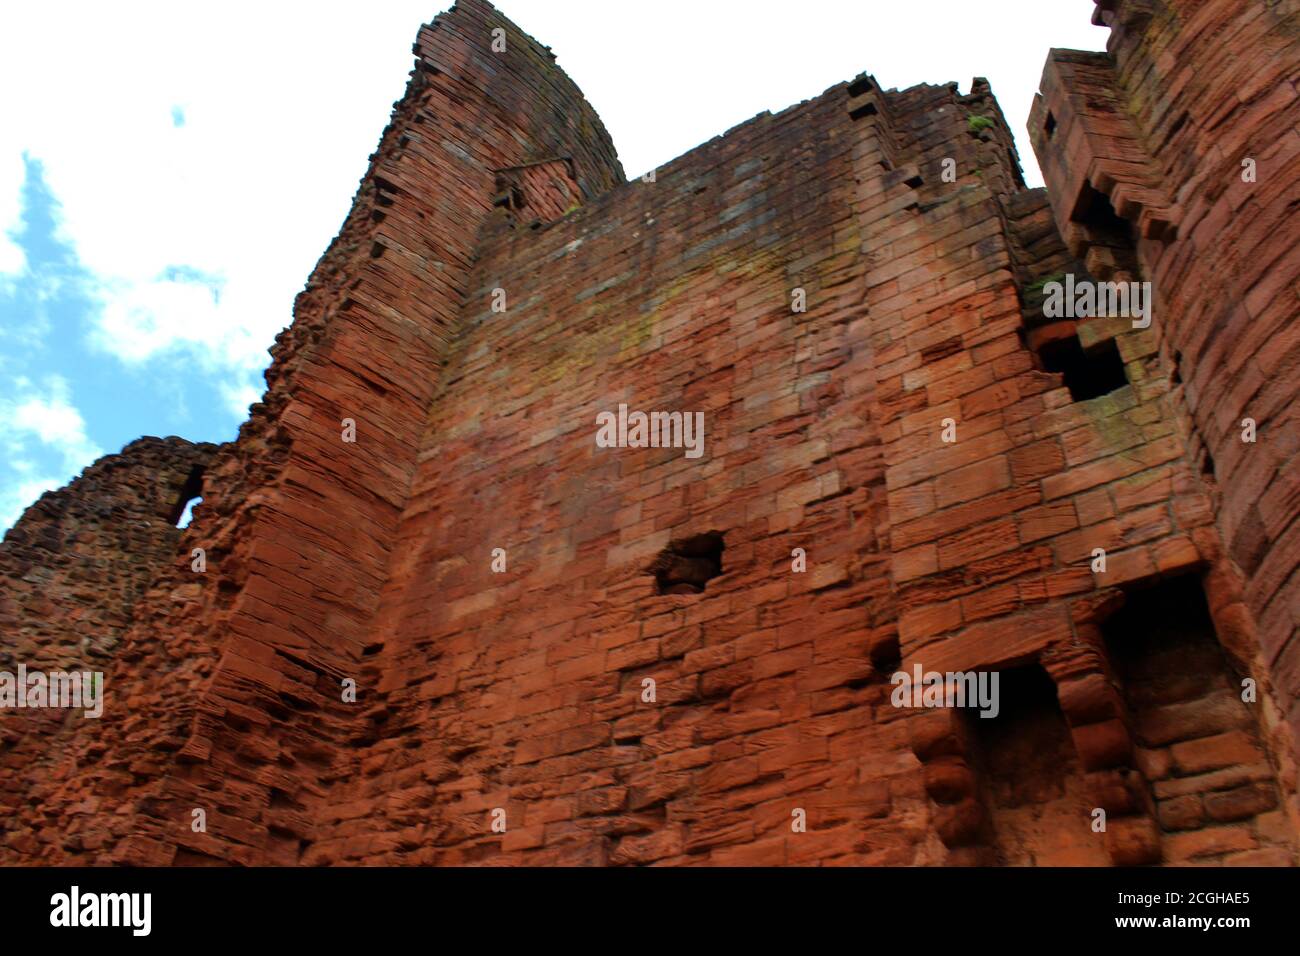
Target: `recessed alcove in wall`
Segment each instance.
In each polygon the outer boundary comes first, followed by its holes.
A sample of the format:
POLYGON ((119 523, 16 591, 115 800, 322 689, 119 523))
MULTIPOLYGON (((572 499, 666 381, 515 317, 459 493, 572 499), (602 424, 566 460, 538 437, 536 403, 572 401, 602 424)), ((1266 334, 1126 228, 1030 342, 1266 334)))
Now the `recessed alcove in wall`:
POLYGON ((1107 244, 1120 248, 1130 248, 1134 245, 1132 228, 1129 222, 1119 215, 1114 208, 1109 197, 1104 193, 1092 187, 1090 183, 1085 182, 1076 201, 1075 207, 1071 215, 1071 221, 1086 225, 1095 236, 1108 240, 1107 244))
POLYGON ((1156 799, 1157 820, 1166 835, 1210 827, 1234 825, 1280 806, 1277 786, 1251 705, 1243 701, 1241 680, 1219 642, 1198 574, 1192 573, 1126 591, 1125 605, 1102 624, 1107 652, 1133 721, 1135 743, 1147 752, 1147 775, 1156 799))
POLYGON ((970 732, 972 758, 982 785, 998 862, 1004 865, 1111 865, 1104 841, 1091 827, 1094 802, 1088 795, 1087 785, 1071 734, 1058 700, 1056 685, 1041 665, 1033 664, 1000 671, 997 716, 987 719, 974 710, 962 714, 970 732))

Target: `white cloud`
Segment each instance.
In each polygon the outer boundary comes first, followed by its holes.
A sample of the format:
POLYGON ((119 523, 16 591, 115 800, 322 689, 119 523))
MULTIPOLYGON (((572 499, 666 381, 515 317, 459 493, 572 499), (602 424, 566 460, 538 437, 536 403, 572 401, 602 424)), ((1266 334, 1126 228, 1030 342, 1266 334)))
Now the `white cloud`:
POLYGON ((103 451, 88 437, 84 417, 71 401, 68 383, 60 376, 47 376, 41 389, 23 377, 14 381, 14 393, 19 397, 0 401, 0 426, 4 426, 10 461, 24 461, 24 454, 32 440, 57 454, 64 470, 75 474, 102 455, 103 451))
POLYGON ((84 417, 71 401, 68 383, 58 376, 48 376, 39 387, 26 378, 11 379, 7 391, 13 397, 0 400, 0 427, 3 431, 4 465, 10 473, 0 487, 0 531, 9 527, 33 501, 45 491, 61 487, 105 453, 88 436, 84 417))
MULTIPOLYGON (((90 339, 107 354, 133 366, 165 356, 181 357, 235 391, 250 387, 269 360, 267 350, 277 332, 290 322, 293 298, 342 222, 371 150, 406 82, 414 33, 439 0, 403 0, 363 9, 352 3, 298 4, 231 2, 219 10, 169 1, 114 4, 73 0, 60 4, 8 5, 0 19, 0 88, 5 89, 5 122, 0 125, 0 231, 17 225, 23 153, 40 163, 46 184, 59 203, 59 231, 94 278, 89 291, 103 307, 91 318, 90 339), (68 50, 96 52, 93 79, 68 59, 68 50)), ((21 265, 21 249, 0 244, 0 271, 21 265)))
POLYGON ((261 401, 264 391, 249 384, 237 386, 223 385, 220 390, 222 397, 230 411, 238 417, 242 419, 248 416, 250 404, 261 401))
POLYGON ((66 483, 56 478, 48 477, 22 482, 17 485, 0 490, 0 536, 9 529, 22 515, 24 511, 47 491, 54 490, 66 483))

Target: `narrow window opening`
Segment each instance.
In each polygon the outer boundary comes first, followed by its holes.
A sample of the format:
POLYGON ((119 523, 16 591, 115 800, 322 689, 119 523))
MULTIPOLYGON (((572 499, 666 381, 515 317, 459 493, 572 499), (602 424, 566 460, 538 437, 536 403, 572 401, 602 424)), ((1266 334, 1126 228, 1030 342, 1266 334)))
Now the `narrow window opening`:
POLYGON ((1066 385, 1074 401, 1084 401, 1108 394, 1128 384, 1123 362, 1114 339, 1106 339, 1085 352, 1076 334, 1048 342, 1040 346, 1039 355, 1046 371, 1062 374, 1066 385))
POLYGON ((1051 139, 1054 135, 1057 126, 1057 122, 1054 116, 1054 114, 1049 111, 1047 115, 1045 126, 1045 131, 1048 138, 1051 139))
POLYGON ((647 571, 655 576, 658 594, 690 594, 703 592, 708 581, 722 573, 722 553, 725 547, 722 533, 714 531, 674 541, 655 559, 647 571))
POLYGON ((191 470, 180 490, 175 501, 170 510, 168 517, 169 522, 176 527, 183 528, 188 526, 192 515, 193 507, 201 501, 204 473, 204 469, 200 466, 194 466, 191 470))
POLYGON ((854 98, 870 91, 876 87, 872 76, 861 76, 849 84, 847 92, 850 98, 854 98))

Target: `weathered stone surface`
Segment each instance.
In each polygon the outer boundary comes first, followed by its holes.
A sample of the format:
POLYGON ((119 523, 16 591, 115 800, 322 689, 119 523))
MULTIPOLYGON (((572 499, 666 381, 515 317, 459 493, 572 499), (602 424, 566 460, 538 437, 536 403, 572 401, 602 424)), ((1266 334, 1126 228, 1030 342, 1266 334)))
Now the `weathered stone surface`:
MULTIPOLYGON (((657 170, 653 181, 626 182, 600 121, 548 53, 481 0, 463 0, 419 33, 415 69, 341 232, 314 272, 273 352, 267 392, 234 444, 202 451, 205 499, 190 528, 134 542, 74 530, 66 541, 38 503, 0 550, 5 653, 33 658, 108 632, 110 704, 102 720, 32 729, 2 713, 5 806, 0 863, 695 865, 1295 863, 1295 607, 1294 378, 1295 277, 1278 245, 1296 164, 1285 164, 1294 111, 1297 30, 1274 9, 1111 1, 1112 56, 1053 51, 1032 123, 1050 189, 1025 190, 1010 133, 986 82, 885 91, 865 75, 775 115, 763 114, 657 170), (1044 279, 1066 273, 1150 278, 1159 293, 1154 324, 1044 317, 1044 279), (597 415, 619 408, 704 413, 704 450, 597 446, 597 415), (1001 674, 997 717, 896 700, 890 676, 912 670, 1001 674), (1233 125, 1275 172, 1248 196, 1212 179, 1237 161, 1202 139, 1212 122, 1233 125), (1274 57, 1246 101, 1199 56, 1228 32, 1274 57), (1074 216, 1086 183, 1138 229, 1134 249, 1074 216), (106 566, 136 548, 124 571, 80 586, 60 554, 106 566), (1231 421, 1258 408, 1260 442, 1231 449, 1231 421), (1217 264, 1224 229, 1255 253, 1217 264), (1085 398, 1098 356, 1110 356, 1105 389, 1085 398), (1217 479, 1200 467, 1205 443, 1213 445, 1217 479), (207 571, 190 570, 191 548, 207 551, 207 571), (1241 677, 1256 679, 1258 697, 1242 700, 1241 677)), ((84 478, 55 497, 92 512, 117 492, 84 478)), ((169 498, 130 478, 138 512, 169 498)))
MULTIPOLYGON (((104 672, 105 714, 130 707, 129 693, 114 678, 133 658, 129 635, 133 613, 158 587, 169 565, 182 559, 178 549, 186 536, 176 525, 186 501, 201 494, 203 475, 218 448, 175 439, 140 438, 118 453, 99 460, 65 488, 47 493, 27 510, 0 545, 0 670, 13 675, 20 665, 31 671, 104 672)), ((6 710, 0 711, 0 798, 3 802, 7 842, 22 859, 37 860, 51 842, 73 850, 96 851, 105 821, 80 826, 116 803, 130 774, 119 768, 106 772, 95 789, 85 789, 79 784, 65 790, 58 767, 61 747, 94 747, 96 720, 62 710, 6 710)), ((167 598, 181 606, 192 600, 188 589, 177 589, 167 598)), ((98 760, 117 758, 106 747, 87 751, 98 760)))

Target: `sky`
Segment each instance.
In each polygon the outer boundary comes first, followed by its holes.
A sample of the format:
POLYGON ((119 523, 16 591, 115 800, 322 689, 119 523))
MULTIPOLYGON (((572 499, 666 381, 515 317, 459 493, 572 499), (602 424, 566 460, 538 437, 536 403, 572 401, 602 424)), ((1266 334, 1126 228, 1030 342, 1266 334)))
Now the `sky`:
MULTIPOLYGON (((227 0, 219 5, 180 0, 62 0, 0 5, 0 530, 7 529, 42 492, 63 486, 96 459, 144 435, 179 435, 197 441, 230 441, 262 392, 272 339, 291 319, 292 300, 339 228, 395 102, 404 93, 416 31, 452 0, 227 0)), ((987 76, 1015 132, 1029 185, 1042 184, 1022 129, 1050 47, 1103 50, 1107 31, 1089 23, 1094 0, 910 0, 655 0, 498 0, 498 8, 553 52, 604 120, 629 177, 642 174, 765 110, 777 111, 868 71, 886 88, 957 81, 964 93, 975 76, 987 76)))

